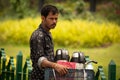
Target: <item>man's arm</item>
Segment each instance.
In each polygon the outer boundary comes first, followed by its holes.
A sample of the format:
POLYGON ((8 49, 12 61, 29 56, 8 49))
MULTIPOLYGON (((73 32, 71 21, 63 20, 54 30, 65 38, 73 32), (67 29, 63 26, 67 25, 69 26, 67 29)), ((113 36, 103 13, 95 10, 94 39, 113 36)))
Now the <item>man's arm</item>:
POLYGON ((55 63, 47 60, 48 59, 43 59, 40 66, 43 67, 50 67, 54 69, 61 75, 63 75, 67 73, 68 71, 68 69, 67 71, 68 67, 55 63))

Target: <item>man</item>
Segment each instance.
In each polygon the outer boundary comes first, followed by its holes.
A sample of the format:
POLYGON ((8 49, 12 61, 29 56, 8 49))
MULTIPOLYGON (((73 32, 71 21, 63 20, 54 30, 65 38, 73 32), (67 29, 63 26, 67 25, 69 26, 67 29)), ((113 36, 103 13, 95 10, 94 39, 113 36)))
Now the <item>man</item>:
POLYGON ((54 69, 61 75, 63 75, 67 73, 67 67, 53 62, 54 60, 54 46, 52 41, 52 37, 50 31, 50 30, 55 28, 58 18, 59 13, 57 8, 55 6, 51 5, 48 5, 44 6, 41 10, 41 19, 42 21, 38 29, 33 32, 30 39, 30 55, 32 62, 33 69, 31 75, 31 80, 44 80, 44 74, 45 68, 49 67, 54 69))

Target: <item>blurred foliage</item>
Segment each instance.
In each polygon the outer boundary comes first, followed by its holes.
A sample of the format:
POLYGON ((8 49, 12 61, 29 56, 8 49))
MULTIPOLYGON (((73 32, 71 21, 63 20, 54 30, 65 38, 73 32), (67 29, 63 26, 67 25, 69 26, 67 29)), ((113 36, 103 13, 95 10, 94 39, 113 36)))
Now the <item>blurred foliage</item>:
POLYGON ((120 7, 118 9, 118 6, 119 6, 120 6, 120 5, 119 5, 117 5, 120 3, 119 2, 118 0, 117 1, 119 3, 118 4, 117 4, 116 2, 115 4, 116 0, 110 0, 112 1, 105 2, 97 5, 97 9, 95 13, 96 14, 98 14, 102 17, 106 18, 108 21, 118 23, 116 24, 120 25, 120 7))
MULTIPOLYGON (((40 7, 45 4, 52 4, 58 7, 58 8, 60 12, 61 17, 65 19, 70 20, 77 18, 79 19, 80 18, 86 19, 90 17, 90 18, 93 17, 89 15, 93 14, 89 11, 90 9, 90 0, 0 0, 0 19, 2 20, 8 18, 22 18, 29 17, 27 16, 33 17, 37 15, 39 15, 40 7), (85 16, 83 15, 88 15, 90 16, 85 16), (44 2, 43 3, 43 4, 40 3, 44 2)), ((96 3, 97 1, 96 12, 95 11, 94 15, 98 15, 102 17, 104 17, 110 21, 115 22, 118 24, 120 24, 120 0, 97 0, 96 3)))
MULTIPOLYGON (((120 22, 120 1, 116 0, 105 0, 97 1, 96 12, 90 12, 89 9, 89 0, 44 0, 45 2, 45 4, 52 4, 58 7, 58 8, 60 12, 60 21, 58 24, 58 26, 53 33, 54 38, 56 46, 57 45, 68 46, 72 46, 74 47, 80 45, 78 46, 85 47, 97 47, 109 45, 113 43, 115 43, 120 42, 120 26, 119 28, 120 22), (61 26, 65 28, 62 29, 60 28, 61 26)), ((41 20, 38 18, 35 17, 39 15, 39 4, 41 0, 0 0, 0 43, 7 43, 24 44, 28 44, 31 33, 36 29, 39 24, 41 20)))
POLYGON ((37 22, 39 23, 41 21, 39 19, 35 20, 31 18, 25 18, 27 19, 13 20, 7 20, 3 22, 0 22, 0 38, 1 36, 0 41, 2 43, 6 43, 21 44, 28 44, 29 43, 29 39, 32 31, 34 30, 37 25, 36 21, 37 22))
MULTIPOLYGON (((110 23, 106 21, 100 21, 102 22, 94 21, 95 22, 88 20, 80 20, 76 19, 71 21, 67 20, 60 20, 57 25, 57 27, 53 30, 52 31, 54 41, 55 45, 67 46, 76 47, 95 47, 108 46, 113 43, 120 43, 120 27, 117 25, 113 23, 110 23)), ((2 22, 1 20, 0 25, 0 43, 3 44, 11 43, 16 44, 29 44, 29 40, 32 32, 36 29, 41 21, 39 16, 39 18, 28 18, 17 20, 7 20, 2 22)))
POLYGON ((15 12, 19 18, 23 18, 24 16, 25 15, 26 15, 27 10, 28 12, 29 4, 29 0, 10 0, 11 7, 13 11, 11 12, 15 12))
POLYGON ((76 2, 76 6, 75 10, 77 14, 78 14, 82 13, 85 9, 85 2, 83 0, 79 0, 76 2))
POLYGON ((120 36, 119 38, 120 34, 120 28, 115 24, 106 22, 100 23, 88 21, 80 20, 73 20, 72 22, 70 21, 59 22, 61 23, 57 25, 59 26, 55 29, 55 32, 53 31, 54 38, 56 43, 55 44, 66 46, 81 47, 81 46, 84 47, 94 47, 107 46, 113 43, 120 42, 120 36), (63 27, 65 28, 61 28, 61 26, 63 27), (62 25, 63 24, 65 25, 62 25))

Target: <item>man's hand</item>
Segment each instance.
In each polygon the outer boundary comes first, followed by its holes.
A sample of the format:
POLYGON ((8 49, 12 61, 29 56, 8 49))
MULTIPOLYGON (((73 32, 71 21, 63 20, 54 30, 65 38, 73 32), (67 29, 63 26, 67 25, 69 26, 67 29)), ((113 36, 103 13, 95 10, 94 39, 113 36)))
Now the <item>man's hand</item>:
POLYGON ((41 67, 50 67, 56 70, 60 75, 60 76, 64 75, 68 73, 68 67, 63 65, 58 64, 47 60, 48 59, 44 59, 41 64, 41 67))
POLYGON ((60 76, 64 75, 68 73, 68 67, 55 63, 54 62, 53 67, 60 75, 60 76))

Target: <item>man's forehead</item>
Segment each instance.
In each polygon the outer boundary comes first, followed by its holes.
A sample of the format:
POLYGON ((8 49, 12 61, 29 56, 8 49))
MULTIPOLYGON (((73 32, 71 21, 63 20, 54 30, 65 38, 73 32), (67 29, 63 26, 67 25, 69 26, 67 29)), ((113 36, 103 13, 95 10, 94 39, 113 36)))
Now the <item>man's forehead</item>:
POLYGON ((51 12, 50 11, 48 15, 58 15, 58 13, 51 12))
POLYGON ((47 15, 50 16, 58 16, 58 13, 55 13, 55 14, 52 12, 51 12, 47 15))

